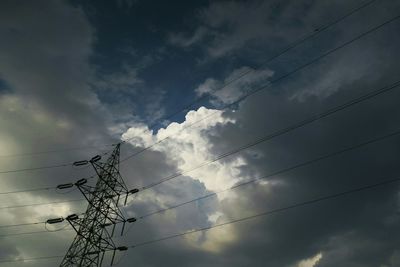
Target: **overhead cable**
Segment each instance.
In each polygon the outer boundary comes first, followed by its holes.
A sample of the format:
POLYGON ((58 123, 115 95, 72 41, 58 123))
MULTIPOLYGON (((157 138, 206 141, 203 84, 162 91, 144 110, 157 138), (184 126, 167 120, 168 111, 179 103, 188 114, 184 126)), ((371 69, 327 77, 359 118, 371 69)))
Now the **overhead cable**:
MULTIPOLYGON (((350 44, 373 32, 394 21, 398 19, 400 16, 395 16, 397 17, 392 18, 365 32, 335 48, 330 50, 305 64, 283 75, 278 78, 273 80, 268 84, 264 86, 245 94, 241 97, 235 101, 222 108, 226 109, 235 105, 242 101, 248 97, 268 87, 272 84, 284 79, 293 74, 301 70, 325 57, 350 44)), ((9 170, 0 170, 0 174, 31 171, 46 169, 57 168, 71 166, 73 163, 62 163, 64 164, 59 164, 44 166, 35 167, 19 169, 9 170)), ((135 153, 125 158, 120 161, 123 162, 139 153, 135 153)), ((217 112, 214 112, 213 115, 217 115, 217 112)), ((218 114, 220 111, 218 109, 218 114)), ((210 116, 206 116, 209 118, 210 116)))
MULTIPOLYGON (((268 134, 245 145, 218 156, 211 160, 206 161, 189 169, 171 175, 141 188, 142 191, 178 177, 193 171, 207 165, 229 156, 256 145, 294 130, 326 117, 362 102, 375 97, 399 87, 400 83, 400 80, 383 87, 362 95, 343 104, 329 109, 324 112, 312 116, 285 128, 281 129, 270 134, 268 134)), ((83 198, 81 199, 41 203, 12 206, 0 207, 0 209, 4 209, 17 208, 41 205, 46 205, 86 200, 83 198)), ((217 193, 211 193, 208 197, 217 193)), ((194 199, 188 203, 195 201, 194 199)), ((365 144, 361 144, 362 147, 365 144)), ((183 204, 179 204, 180 207, 183 204)), ((354 146, 358 147, 359 145, 354 146)), ((159 211, 155 213, 161 212, 159 211)))
MULTIPOLYGON (((353 150, 361 148, 368 145, 388 139, 400 135, 400 130, 398 130, 382 136, 370 139, 366 141, 338 150, 317 157, 294 165, 292 166, 275 171, 262 176, 238 183, 228 188, 215 192, 187 201, 155 211, 137 217, 138 219, 142 219, 173 209, 204 199, 215 196, 224 192, 230 191, 243 186, 251 184, 258 181, 291 171, 316 163, 320 161, 328 159, 353 150)), ((43 224, 47 222, 35 222, 31 223, 28 223, 12 225, 0 225, 0 227, 9 227, 29 225, 39 224, 43 224)), ((54 204, 54 202, 50 203, 33 204, 36 205, 45 205, 54 204)), ((13 206, 14 209, 19 206, 13 206)), ((24 205, 25 207, 30 205, 24 205)), ((61 202, 55 202, 58 203, 63 203, 61 202)))
POLYGON ((271 177, 289 172, 303 167, 311 165, 323 160, 337 156, 344 153, 364 147, 368 145, 388 139, 400 135, 400 130, 399 130, 388 134, 351 146, 332 152, 317 157, 294 165, 289 167, 285 168, 266 174, 262 176, 241 182, 234 185, 228 188, 222 190, 207 194, 197 198, 184 202, 177 204, 155 211, 146 214, 138 217, 138 219, 142 219, 173 209, 204 199, 216 196, 222 193, 236 189, 243 186, 249 185, 258 181, 266 179, 271 177))
MULTIPOLYGON (((225 88, 229 85, 239 80, 250 73, 255 71, 261 67, 267 64, 307 41, 320 34, 326 30, 334 26, 342 21, 377 1, 375 0, 370 0, 351 10, 347 13, 333 21, 325 25, 315 29, 311 32, 302 37, 296 41, 295 41, 290 44, 285 48, 277 53, 273 55, 266 60, 262 62, 258 68, 247 70, 241 73, 236 77, 226 82, 220 87, 215 90, 220 90, 225 88)), ((149 126, 150 129, 165 121, 170 119, 184 111, 186 111, 191 108, 196 104, 200 102, 205 100, 209 96, 205 95, 200 97, 171 114, 158 120, 159 121, 149 126)), ((128 138, 123 141, 126 142, 133 138, 128 138)))
POLYGON ((228 225, 261 217, 274 214, 293 209, 298 208, 309 205, 328 200, 333 199, 352 194, 362 191, 373 189, 382 186, 400 182, 400 178, 395 178, 382 181, 378 183, 368 185, 333 194, 328 195, 301 202, 296 203, 291 205, 280 208, 269 210, 264 212, 241 218, 214 225, 196 229, 172 235, 167 236, 157 239, 147 241, 139 243, 129 246, 131 248, 139 247, 151 244, 160 242, 166 240, 175 238, 199 232, 207 231, 216 228, 228 225))
POLYGON ((73 202, 85 201, 86 199, 83 198, 81 199, 68 200, 60 201, 47 202, 41 203, 28 204, 20 205, 6 206, 0 207, 0 211, 2 209, 8 209, 21 208, 34 206, 49 205, 62 204, 66 203, 73 202))
MULTIPOLYGON (((208 231, 212 229, 222 227, 224 226, 241 222, 245 222, 254 219, 294 209, 303 207, 328 200, 335 199, 360 192, 368 190, 375 189, 379 187, 391 184, 400 182, 400 178, 395 178, 389 179, 377 183, 355 188, 349 190, 327 195, 301 202, 298 202, 291 205, 269 210, 249 216, 243 217, 236 219, 213 225, 195 229, 171 235, 166 236, 156 239, 146 241, 134 244, 129 246, 129 248, 135 248, 145 246, 180 237, 200 232, 208 231)), ((46 260, 48 259, 61 258, 65 256, 54 255, 56 256, 32 257, 33 258, 8 259, 0 259, 0 263, 20 262, 29 261, 46 260)))
POLYGON ((0 225, 0 228, 5 228, 16 227, 23 226, 38 225, 46 223, 46 221, 40 221, 38 222, 30 222, 26 223, 14 224, 4 225, 0 225))
POLYGON ((158 185, 165 182, 176 178, 210 164, 232 155, 249 148, 282 135, 305 126, 335 113, 372 98, 387 92, 398 87, 400 84, 400 80, 389 85, 370 92, 336 107, 329 109, 324 112, 310 117, 285 128, 276 131, 272 133, 269 133, 261 137, 225 153, 219 155, 210 160, 205 161, 191 168, 176 173, 149 184, 141 188, 142 191, 158 185))
POLYGON ((84 150, 88 150, 93 149, 91 150, 96 150, 102 147, 108 147, 113 145, 111 144, 102 144, 104 145, 94 146, 85 146, 73 148, 69 148, 53 150, 40 151, 30 152, 20 153, 10 154, 6 154, 0 155, 0 157, 4 158, 9 157, 23 157, 40 155, 44 154, 59 153, 69 152, 73 151, 84 150))
POLYGON ((73 230, 72 228, 70 229, 63 229, 51 231, 46 230, 40 231, 25 232, 19 233, 15 233, 0 235, 0 238, 15 236, 22 236, 35 234, 52 233, 57 233, 63 231, 69 231, 73 230))
POLYGON ((272 80, 267 84, 257 88, 245 94, 234 101, 213 112, 202 118, 184 127, 177 132, 173 134, 167 136, 154 143, 147 147, 140 149, 140 150, 129 155, 120 161, 122 163, 157 145, 191 127, 197 124, 218 114, 223 110, 225 110, 238 104, 249 97, 269 87, 274 84, 283 80, 311 65, 328 56, 343 48, 376 31, 380 29, 386 25, 395 21, 400 18, 400 15, 398 15, 364 32, 334 48, 329 50, 310 61, 281 76, 277 78, 272 80))

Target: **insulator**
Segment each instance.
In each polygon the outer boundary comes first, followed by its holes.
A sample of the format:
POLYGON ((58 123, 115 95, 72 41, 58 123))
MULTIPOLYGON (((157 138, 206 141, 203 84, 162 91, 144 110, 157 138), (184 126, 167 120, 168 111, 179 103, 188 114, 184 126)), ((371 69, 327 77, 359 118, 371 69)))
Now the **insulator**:
POLYGON ((100 155, 97 155, 91 159, 90 162, 93 163, 98 161, 102 158, 101 157, 100 155))
POLYGON ((69 183, 65 184, 61 184, 57 186, 57 189, 65 189, 73 187, 73 184, 72 183, 69 183))
POLYGON ((89 164, 88 163, 88 161, 86 160, 80 160, 82 161, 77 161, 72 164, 75 166, 81 166, 89 164))
POLYGON ((130 194, 134 194, 139 192, 139 189, 135 188, 135 189, 130 190, 129 193, 130 194))
POLYGON ((78 187, 79 186, 83 185, 87 183, 87 179, 83 178, 79 180, 75 183, 78 187))
POLYGON ((57 218, 53 219, 49 219, 45 222, 48 224, 52 224, 59 223, 64 221, 64 218, 57 218))
POLYGON ((135 218, 129 218, 128 217, 127 222, 130 223, 137 221, 137 219, 135 218))
POLYGON ((71 214, 73 215, 69 215, 66 219, 69 221, 77 220, 79 217, 77 214, 71 214))
POLYGON ((125 251, 128 250, 128 247, 124 246, 119 246, 121 247, 117 247, 117 250, 121 251, 125 251))

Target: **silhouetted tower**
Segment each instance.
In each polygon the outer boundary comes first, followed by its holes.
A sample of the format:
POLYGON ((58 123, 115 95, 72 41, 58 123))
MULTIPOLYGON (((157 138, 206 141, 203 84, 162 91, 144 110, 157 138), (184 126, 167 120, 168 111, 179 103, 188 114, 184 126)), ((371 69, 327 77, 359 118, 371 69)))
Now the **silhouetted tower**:
POLYGON ((101 156, 96 156, 89 160, 79 161, 74 163, 75 166, 85 165, 90 163, 94 168, 98 176, 98 180, 95 186, 88 185, 86 179, 82 179, 76 182, 75 185, 88 201, 88 207, 83 217, 75 214, 70 215, 66 219, 76 232, 77 234, 61 263, 60 267, 73 266, 101 266, 106 253, 110 250, 111 256, 111 264, 113 263, 116 250, 126 250, 126 247, 116 247, 112 238, 118 224, 122 235, 125 227, 125 223, 134 221, 134 218, 126 220, 118 206, 121 201, 125 205, 129 193, 134 193, 138 190, 132 190, 129 192, 119 172, 120 144, 117 144, 112 153, 106 162, 101 162, 101 156))

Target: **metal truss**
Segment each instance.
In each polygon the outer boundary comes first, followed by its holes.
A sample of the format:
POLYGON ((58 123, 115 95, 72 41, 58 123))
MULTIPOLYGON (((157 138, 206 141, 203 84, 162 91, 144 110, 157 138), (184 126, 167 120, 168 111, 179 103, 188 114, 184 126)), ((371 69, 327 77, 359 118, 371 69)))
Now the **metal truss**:
POLYGON ((125 250, 127 247, 116 247, 112 239, 117 225, 121 225, 121 236, 125 227, 125 223, 133 220, 127 220, 119 208, 120 202, 125 206, 129 192, 119 172, 120 144, 117 144, 106 162, 101 162, 101 156, 96 156, 88 161, 81 161, 73 163, 78 166, 90 163, 95 170, 98 177, 98 180, 95 186, 88 185, 86 179, 82 179, 76 182, 75 185, 88 201, 88 206, 83 218, 75 214, 70 215, 66 219, 76 232, 77 234, 73 241, 60 266, 62 267, 79 266, 101 266, 103 262, 106 252, 112 251, 111 262, 112 266, 116 250, 125 250))

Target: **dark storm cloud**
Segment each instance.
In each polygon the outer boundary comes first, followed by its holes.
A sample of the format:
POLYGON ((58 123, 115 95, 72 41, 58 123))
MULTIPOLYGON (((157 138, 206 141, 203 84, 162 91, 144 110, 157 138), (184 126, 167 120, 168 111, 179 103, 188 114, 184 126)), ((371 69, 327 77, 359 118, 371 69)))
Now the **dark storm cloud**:
MULTIPOLYGON (((237 225, 240 242, 229 243, 220 254, 204 257, 196 253, 202 260, 191 254, 190 264, 224 266, 297 266, 300 260, 310 258, 321 252, 322 258, 315 266, 397 266, 399 244, 397 238, 399 221, 398 212, 398 186, 387 187, 292 211, 237 225)), ((276 130, 362 94, 390 83, 398 78, 396 71, 398 64, 395 56, 398 38, 392 39, 391 34, 399 25, 395 23, 386 29, 306 71, 273 88, 273 92, 260 94, 244 102, 235 113, 229 114, 237 123, 221 126, 209 141, 214 145, 216 156, 262 134, 276 130)), ((299 170, 269 179, 271 184, 265 187, 254 185, 238 189, 240 198, 222 203, 225 219, 237 218, 252 212, 262 211, 288 205, 322 195, 342 191, 398 175, 398 155, 399 138, 393 138, 299 170)), ((259 174, 287 167, 306 160, 398 129, 399 110, 396 105, 400 96, 398 90, 357 106, 351 109, 252 149, 244 154, 248 164, 243 168, 243 176, 250 171, 259 174)), ((186 258, 175 259, 175 254, 165 253, 164 258, 174 264, 187 264, 186 258)), ((156 259, 142 259, 144 266, 148 262, 155 267, 163 262, 156 259)), ((140 248, 149 256, 162 247, 140 248)), ((376 17, 376 22, 391 14, 382 9, 381 17, 376 17)), ((164 247, 176 247, 176 241, 166 241, 164 247)), ((340 43, 337 38, 331 44, 340 43)), ((182 249, 182 254, 187 255, 187 251, 182 249)))
MULTIPOLYGON (((386 262, 391 254, 397 252, 398 240, 386 238, 397 233, 396 227, 400 221, 396 214, 398 207, 398 187, 394 186, 341 199, 275 215, 239 226, 241 235, 241 242, 226 250, 226 255, 247 255, 238 253, 245 250, 251 254, 246 259, 254 266, 288 266, 303 258, 310 257, 320 252, 330 254, 330 250, 336 250, 330 243, 330 239, 355 231, 361 240, 368 240, 372 238, 373 242, 386 244, 381 249, 373 248, 375 261, 364 260, 362 256, 362 247, 348 245, 348 250, 354 252, 336 259, 336 265, 353 261, 365 266, 377 266, 386 262), (391 224, 383 229, 387 219, 392 217, 391 224), (374 229, 384 234, 373 236, 374 229), (252 244, 250 249, 247 244, 252 244)), ((340 191, 365 184, 373 183, 385 178, 398 176, 397 159, 399 155, 393 147, 398 147, 400 139, 396 138, 362 149, 282 175, 268 179, 272 182, 271 188, 264 190, 255 185, 238 189, 242 197, 236 202, 224 203, 234 219, 240 210, 254 210, 261 211, 281 207, 322 195, 340 191)), ((346 113, 280 138, 253 149, 266 155, 260 160, 247 156, 248 165, 263 169, 262 173, 270 173, 347 146, 395 129, 399 114, 395 99, 399 98, 399 92, 379 99, 380 105, 372 103, 353 109, 351 113, 346 113), (385 111, 381 111, 382 103, 386 106, 385 111), (374 116, 365 116, 366 111, 374 116)), ((290 115, 286 113, 288 106, 281 112, 267 108, 269 103, 264 102, 268 98, 274 103, 277 99, 269 94, 262 103, 255 101, 248 103, 251 108, 262 105, 264 114, 272 114, 263 116, 268 128, 281 124, 276 121, 300 112, 297 106, 293 107, 290 115)), ((329 257, 320 262, 334 266, 329 257)), ((243 129, 249 129, 248 117, 243 123, 243 129)), ((224 134, 224 141, 231 129, 227 128, 224 134)), ((282 98, 278 103, 285 103, 282 98)))
MULTIPOLYGON (((51 150, 60 148, 109 142, 107 126, 110 120, 109 115, 102 107, 96 97, 87 84, 91 71, 88 64, 94 31, 81 10, 61 1, 2 1, 0 11, 0 32, 2 39, 0 46, 0 71, 2 79, 8 84, 9 90, 1 95, 0 110, 2 155, 51 150)), ((1 242, 6 249, 2 249, 2 258, 29 257, 58 254, 65 251, 70 241, 71 232, 62 232, 52 234, 32 235, 3 238, 1 242)), ((66 181, 73 181, 82 177, 86 172, 70 168, 62 168, 48 171, 25 172, 0 175, 2 191, 9 191, 47 186, 53 186, 66 181)), ((84 209, 81 204, 72 202, 71 205, 37 206, 26 208, 2 210, 1 225, 45 220, 50 217, 57 217, 84 209)), ((79 158, 86 158, 96 152, 90 151, 74 151, 79 153, 45 154, 33 157, 1 157, 1 170, 8 170, 34 166, 40 166, 63 162, 70 162, 79 158)), ((59 195, 52 191, 35 194, 9 195, 1 197, 2 207, 35 203, 66 200, 80 196, 75 194, 69 196, 59 195)), ((21 229, 2 229, 2 234, 44 230, 43 225, 21 229)), ((53 263, 33 263, 37 266, 53 266, 53 263)))
POLYGON ((291 40, 294 37, 312 31, 322 23, 329 21, 335 18, 334 14, 340 14, 351 6, 347 1, 337 1, 333 2, 325 1, 249 1, 215 1, 210 3, 207 7, 200 10, 197 17, 200 25, 194 31, 193 35, 185 35, 182 33, 174 33, 170 35, 170 42, 175 45, 186 47, 195 45, 199 45, 206 49, 209 56, 217 58, 233 54, 245 47, 257 48, 263 45, 271 49, 273 45, 291 40))
MULTIPOLYGON (((112 110, 112 105, 118 109, 118 99, 108 98, 109 103, 102 103, 88 84, 94 84, 93 67, 89 63, 96 37, 96 25, 90 24, 82 10, 65 2, 9 2, 1 3, 1 35, 7 37, 0 45, 0 69, 0 74, 11 90, 0 94, 1 146, 7 153, 52 148, 58 144, 76 146, 80 144, 109 143, 113 134, 123 132, 134 116, 125 110, 119 113, 112 110)), ((392 185, 206 232, 131 249, 121 261, 120 266, 237 266, 310 267, 314 265, 299 265, 300 261, 320 255, 320 260, 313 266, 366 266, 393 267, 399 265, 399 186, 392 185)), ((280 129, 398 79, 397 32, 400 23, 393 23, 381 31, 353 45, 240 103, 234 111, 226 111, 218 117, 222 122, 204 126, 176 137, 121 164, 121 172, 129 188, 147 185, 181 170, 179 164, 184 164, 187 151, 207 151, 200 155, 210 159, 260 136, 280 129)), ((124 238, 115 238, 118 245, 129 245, 242 217, 372 183, 398 175, 399 136, 267 179, 268 183, 256 183, 238 188, 225 198, 212 197, 137 221, 124 238), (220 212, 220 216, 213 223, 209 217, 220 212)), ((257 177, 399 129, 399 89, 249 149, 205 168, 203 181, 192 172, 132 197, 124 211, 131 216, 139 216, 213 192, 209 187, 214 182, 221 188, 215 166, 237 173, 236 183, 257 177)), ((178 34, 169 36, 172 43, 186 47, 199 46, 211 56, 222 59, 235 53, 244 55, 265 53, 259 49, 268 43, 271 50, 316 27, 358 5, 359 1, 328 2, 292 1, 254 1, 250 2, 214 2, 199 10, 199 24, 192 35, 178 34)), ((344 24, 285 56, 265 69, 271 80, 372 26, 397 14, 399 7, 395 1, 383 1, 344 24)), ((73 231, 0 240, 1 258, 29 257, 64 254, 74 235, 73 231)), ((67 168, 1 176, 3 190, 53 185, 76 180, 91 173, 90 168, 81 170, 67 168)), ((1 218, 2 224, 46 219, 84 210, 84 202, 75 204, 5 211, 1 218)), ((115 90, 125 90, 127 97, 134 97, 132 87, 141 84, 143 99, 154 99, 152 94, 146 96, 146 80, 133 69, 96 81, 104 86, 105 96, 115 90)), ((82 151, 74 153, 44 155, 32 158, 6 158, 0 164, 2 169, 41 165, 89 158, 100 151, 82 151)), ((66 195, 47 192, 2 199, 4 206, 29 202, 34 203, 82 197, 78 192, 66 195)), ((217 102, 236 97, 248 89, 249 84, 258 85, 257 75, 239 88, 231 87, 221 94, 205 90, 217 102)), ((217 75, 210 76, 220 85, 232 72, 253 64, 244 63, 239 66, 227 65, 222 72, 227 75, 219 80, 217 75)), ((138 141, 132 146, 124 145, 122 158, 146 146, 138 141)), ((60 261, 34 262, 30 266, 55 266, 60 261)), ((124 5, 134 9, 141 2, 120 1, 124 5)), ((255 64, 260 60, 249 57, 248 61, 255 64)), ((33 226, 25 231, 43 229, 33 226)), ((192 90, 198 89, 198 83, 193 83, 192 90)))
MULTIPOLYGON (((398 185, 328 203, 265 218, 265 223, 256 222, 241 226, 243 235, 240 242, 243 246, 236 244, 226 251, 226 255, 243 255, 239 251, 248 251, 247 264, 254 266, 290 266, 301 259, 322 253, 322 260, 315 266, 394 266, 399 245, 397 239, 389 237, 396 236, 399 219, 397 212, 398 208, 398 185), (337 239, 346 244, 343 249, 337 239)), ((243 144, 243 135, 256 137, 261 133, 271 133, 313 114, 321 112, 332 106, 374 89, 379 88, 399 78, 394 70, 398 68, 397 59, 391 58, 396 48, 395 42, 389 42, 388 33, 398 26, 394 26, 355 47, 359 50, 349 49, 333 60, 327 62, 304 75, 279 84, 274 93, 263 92, 243 103, 237 112, 230 115, 238 120, 236 124, 224 127, 218 136, 214 136, 215 152, 219 154, 238 144, 243 144), (299 102, 291 96, 293 92, 300 92, 311 87, 319 89, 322 93, 299 102), (349 82, 334 77, 345 77, 348 71, 363 77, 349 82), (368 50, 368 57, 359 58, 358 64, 368 65, 367 70, 361 66, 354 66, 351 60, 362 55, 368 50), (330 68, 339 73, 332 76, 330 72, 320 75, 315 74, 330 68), (330 92, 330 83, 337 88, 330 92), (333 80, 330 82, 319 82, 328 78, 333 80), (346 62, 338 67, 339 62, 346 62)), ((398 175, 398 154, 396 148, 399 144, 399 139, 394 138, 367 148, 294 172, 272 178, 273 183, 267 193, 256 186, 240 190, 243 197, 240 201, 226 204, 235 216, 238 210, 251 208, 260 211, 271 208, 284 206, 315 196, 336 192, 398 175)), ((281 137, 252 149, 253 153, 245 153, 248 164, 243 171, 247 172, 253 166, 267 173, 284 168, 326 152, 335 150, 398 129, 399 112, 397 105, 399 94, 398 90, 355 107, 350 110, 281 137), (254 158, 255 152, 264 156, 254 158)))
MULTIPOLYGON (((24 105, 30 112, 31 117, 27 117, 25 122, 20 121, 24 116, 14 112, 7 114, 10 124, 15 123, 31 124, 31 121, 35 121, 36 125, 32 125, 31 131, 45 140, 39 142, 44 146, 50 142, 57 144, 68 142, 72 136, 78 140, 82 138, 82 126, 93 136, 87 139, 90 143, 104 135, 105 122, 109 119, 100 104, 96 96, 90 89, 87 84, 91 70, 88 64, 94 31, 81 10, 67 5, 59 1, 54 1, 50 3, 46 1, 30 2, 6 1, 1 4, 1 33, 3 40, 0 47, 2 51, 0 71, 3 78, 14 93, 9 96, 16 98, 14 103, 10 103, 10 106, 24 105), (69 136, 59 136, 57 131, 61 129, 65 135, 65 130, 69 130, 69 136), (45 123, 52 123, 52 127, 45 123)), ((24 145, 29 147, 30 136, 24 145)), ((20 113, 25 112, 22 108, 20 113)))

